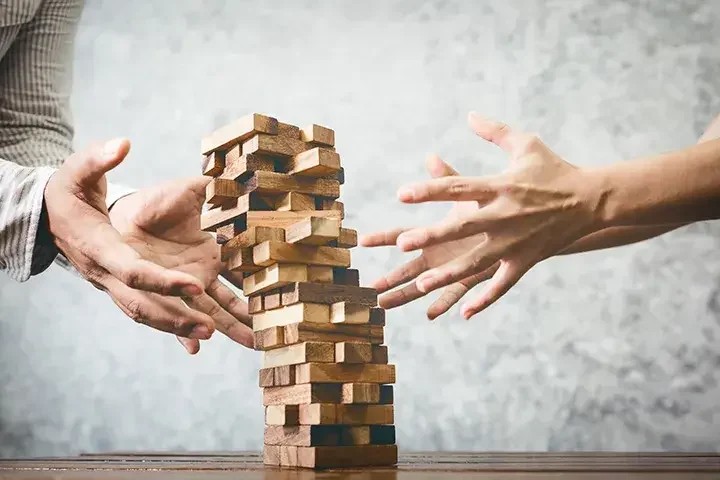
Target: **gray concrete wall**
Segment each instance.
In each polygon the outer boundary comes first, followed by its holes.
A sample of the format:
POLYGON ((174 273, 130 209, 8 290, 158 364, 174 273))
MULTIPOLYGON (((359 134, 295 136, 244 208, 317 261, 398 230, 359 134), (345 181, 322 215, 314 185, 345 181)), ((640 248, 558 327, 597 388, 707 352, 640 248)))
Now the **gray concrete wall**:
MULTIPOLYGON (((334 128, 348 177, 342 195, 348 213, 346 224, 366 232, 395 224, 428 222, 442 213, 445 207, 409 208, 395 202, 395 189, 403 181, 422 178, 425 153, 436 150, 465 174, 487 174, 502 169, 507 158, 474 137, 465 126, 465 114, 472 109, 539 133, 560 155, 582 167, 603 164, 690 145, 720 108, 720 3, 700 1, 380 1, 201 1, 89 0, 78 36, 74 101, 78 147, 93 139, 127 135, 134 141, 132 154, 110 179, 139 187, 199 171, 198 142, 204 132, 249 112, 265 112, 290 123, 320 123, 334 128)), ((434 324, 425 321, 426 300, 389 313, 387 335, 392 361, 398 365, 397 408, 398 441, 402 449, 487 449, 720 450, 720 225, 706 222, 636 246, 548 261, 532 270, 502 301, 468 323, 455 310, 434 324)), ((116 449, 260 449, 263 421, 260 392, 256 385, 259 354, 235 346, 218 334, 192 359, 172 337, 132 324, 102 293, 55 267, 24 285, 0 278, 0 456, 45 455, 116 449)), ((353 255, 366 283, 402 260, 397 251, 357 249, 353 255)))

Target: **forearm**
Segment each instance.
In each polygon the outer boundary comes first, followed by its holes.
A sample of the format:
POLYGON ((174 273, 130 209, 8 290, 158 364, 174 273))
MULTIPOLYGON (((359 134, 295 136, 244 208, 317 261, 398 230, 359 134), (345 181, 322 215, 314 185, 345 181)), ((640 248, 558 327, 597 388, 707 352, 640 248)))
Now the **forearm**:
POLYGON ((585 252, 616 247, 635 243, 650 239, 684 226, 686 224, 675 224, 673 225, 658 225, 630 227, 613 227, 604 229, 588 235, 578 240, 564 250, 558 253, 558 255, 565 255, 585 252))
POLYGON ((663 224, 680 224, 720 218, 720 140, 711 140, 683 150, 587 171, 591 187, 597 194, 598 201, 596 211, 600 227, 636 226, 649 226, 663 224))

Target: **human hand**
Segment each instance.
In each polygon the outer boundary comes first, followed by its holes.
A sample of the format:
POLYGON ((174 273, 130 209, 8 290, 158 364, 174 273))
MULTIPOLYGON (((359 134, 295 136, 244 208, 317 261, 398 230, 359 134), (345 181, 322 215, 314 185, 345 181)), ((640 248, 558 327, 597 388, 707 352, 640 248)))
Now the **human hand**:
MULTIPOLYGON (((169 182, 158 186, 144 189, 120 199, 110 211, 111 224, 120 232, 124 241, 144 258, 164 267, 187 273, 200 280, 205 293, 185 299, 187 306, 196 311, 209 315, 214 322, 216 328, 231 339, 249 348, 253 348, 253 339, 247 305, 219 280, 218 276, 221 272, 220 248, 212 235, 200 230, 200 218, 205 197, 205 189, 211 178, 199 176, 169 182)), ((179 299, 165 298, 145 293, 149 305, 154 304, 159 312, 162 307, 187 310, 179 299)), ((198 338, 177 337, 191 355, 197 352, 200 347, 198 338)))
POLYGON ((404 251, 424 250, 451 242, 468 240, 467 244, 457 244, 456 256, 439 265, 427 265, 422 273, 414 272, 415 282, 410 288, 418 290, 419 296, 475 275, 487 276, 497 262, 496 270, 480 295, 463 306, 461 313, 467 319, 486 308, 507 292, 532 266, 565 248, 583 236, 600 228, 597 213, 605 196, 592 175, 565 162, 533 135, 512 131, 508 126, 470 114, 470 125, 478 136, 499 146, 511 155, 510 166, 504 173, 485 177, 448 176, 400 188, 398 198, 405 203, 420 203, 428 201, 475 202, 476 209, 463 211, 455 219, 450 216, 438 224, 427 227, 375 234, 362 240, 365 245, 394 243, 404 251), (371 241, 384 236, 390 240, 384 243, 371 241))

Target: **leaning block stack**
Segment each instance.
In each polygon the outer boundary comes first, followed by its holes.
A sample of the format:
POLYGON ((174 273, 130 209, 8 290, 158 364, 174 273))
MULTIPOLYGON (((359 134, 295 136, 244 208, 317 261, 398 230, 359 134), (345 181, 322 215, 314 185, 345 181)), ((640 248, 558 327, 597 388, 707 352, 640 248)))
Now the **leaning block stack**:
POLYGON ((389 365, 384 339, 385 311, 377 307, 377 291, 359 286, 359 271, 351 268, 350 248, 357 245, 357 232, 343 227, 344 210, 339 198, 345 175, 334 147, 334 131, 318 125, 300 128, 254 113, 216 131, 202 141, 203 173, 214 178, 207 188, 208 209, 202 216, 202 230, 216 232, 224 264, 242 280, 252 319, 256 350, 264 351, 260 378, 265 408, 264 460, 267 465, 317 468, 375 466, 387 466, 397 464, 393 403, 394 365, 389 365))

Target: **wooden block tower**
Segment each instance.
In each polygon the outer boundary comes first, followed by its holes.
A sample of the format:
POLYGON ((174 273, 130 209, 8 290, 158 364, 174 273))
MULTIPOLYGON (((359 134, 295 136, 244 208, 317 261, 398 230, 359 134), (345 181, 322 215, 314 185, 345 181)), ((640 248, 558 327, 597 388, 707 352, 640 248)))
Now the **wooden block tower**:
POLYGON ((243 290, 248 299, 256 348, 264 352, 259 381, 265 405, 264 461, 267 465, 316 468, 391 466, 397 463, 393 403, 394 365, 389 365, 384 339, 385 311, 377 307, 377 291, 359 286, 359 270, 351 269, 350 248, 357 245, 357 231, 341 227, 344 216, 343 204, 338 200, 345 175, 334 147, 334 131, 316 124, 302 129, 261 114, 252 114, 221 128, 202 140, 203 174, 214 177, 207 189, 208 210, 202 216, 202 230, 216 232, 223 262, 230 271, 243 276, 243 290))

